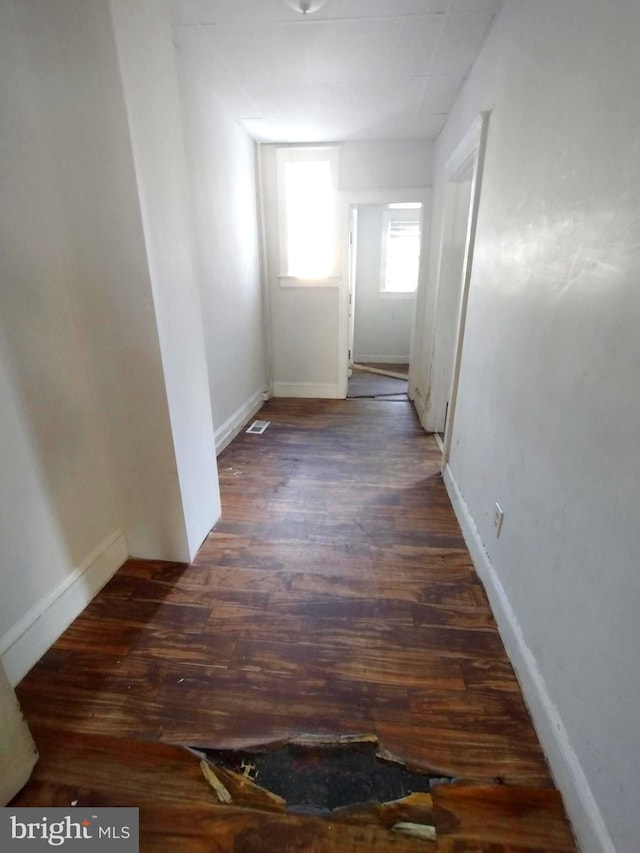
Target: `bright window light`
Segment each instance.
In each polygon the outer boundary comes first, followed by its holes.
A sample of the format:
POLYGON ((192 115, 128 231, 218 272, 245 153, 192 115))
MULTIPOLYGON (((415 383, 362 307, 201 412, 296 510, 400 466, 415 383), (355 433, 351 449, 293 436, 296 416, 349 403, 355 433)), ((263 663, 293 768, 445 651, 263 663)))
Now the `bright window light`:
POLYGON ((276 152, 278 194, 279 252, 279 276, 281 286, 327 287, 335 285, 338 237, 337 230, 337 188, 339 153, 338 146, 282 146, 276 152))
POLYGON ((286 243, 287 274, 296 278, 320 279, 329 277, 333 273, 335 243, 334 198, 331 163, 327 160, 304 160, 285 162, 286 243))
POLYGON ((381 284, 381 290, 385 293, 414 293, 417 289, 420 253, 421 231, 420 221, 416 218, 403 217, 400 209, 386 215, 384 220, 383 241, 383 272, 381 284))

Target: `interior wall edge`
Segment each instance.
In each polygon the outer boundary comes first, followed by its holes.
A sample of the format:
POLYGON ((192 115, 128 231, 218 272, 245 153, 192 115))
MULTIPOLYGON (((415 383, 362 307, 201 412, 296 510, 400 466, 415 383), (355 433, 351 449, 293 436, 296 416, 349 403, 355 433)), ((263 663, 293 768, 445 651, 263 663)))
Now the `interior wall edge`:
POLYGON ((259 270, 263 312, 262 311, 263 326, 265 365, 267 386, 266 393, 271 394, 273 386, 273 349, 271 311, 270 274, 268 258, 267 234, 263 174, 262 151, 263 143, 255 142, 255 149, 257 208, 257 217, 259 249, 259 270))
POLYGON ((582 853, 616 853, 615 847, 581 764, 573 747, 561 716, 551 698, 535 657, 527 644, 518 619, 504 588, 483 544, 477 527, 449 464, 444 468, 443 479, 476 571, 486 590, 502 641, 518 678, 526 703, 556 784, 563 798, 566 810, 582 853))
POLYGON ((77 617, 128 558, 128 546, 123 531, 118 529, 104 540, 56 586, 52 589, 22 616, 0 639, 0 657, 12 687, 16 685, 77 617))

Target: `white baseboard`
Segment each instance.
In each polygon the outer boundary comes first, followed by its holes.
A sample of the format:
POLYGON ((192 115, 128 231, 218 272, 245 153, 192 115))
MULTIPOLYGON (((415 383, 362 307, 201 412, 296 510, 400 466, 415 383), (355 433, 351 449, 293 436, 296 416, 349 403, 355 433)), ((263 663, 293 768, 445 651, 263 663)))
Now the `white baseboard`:
POLYGON ((127 559, 128 551, 123 531, 117 530, 92 551, 82 563, 26 613, 0 640, 0 657, 12 686, 16 685, 66 629, 127 559))
POLYGON ((537 732, 558 788, 561 793, 582 853, 615 853, 615 848, 584 771, 570 741, 569 736, 559 712, 549 694, 545 681, 534 656, 526 642, 518 619, 498 575, 489 558, 476 526, 448 464, 444 472, 444 482, 476 570, 486 589, 502 640, 517 675, 537 732))
POLYGON ((410 360, 410 354, 398 356, 380 355, 354 355, 353 362, 364 363, 374 363, 397 364, 409 364, 410 360))
POLYGON ((266 385, 260 389, 231 415, 222 425, 215 430, 215 438, 216 454, 218 455, 222 452, 241 430, 246 423, 254 417, 263 405, 268 396, 268 390, 266 385))
POLYGON ((327 383, 297 383, 275 382, 273 388, 273 397, 306 398, 335 399, 339 399, 343 397, 337 384, 327 383))

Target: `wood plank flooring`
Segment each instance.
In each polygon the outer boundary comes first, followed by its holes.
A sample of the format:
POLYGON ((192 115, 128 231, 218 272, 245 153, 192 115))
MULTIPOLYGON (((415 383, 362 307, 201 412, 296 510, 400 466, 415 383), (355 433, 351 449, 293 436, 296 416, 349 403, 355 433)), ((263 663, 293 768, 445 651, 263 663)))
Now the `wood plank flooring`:
MULTIPOLYGON (((54 744, 78 738, 87 755, 100 737, 128 743, 131 757, 143 740, 177 745, 222 747, 266 742, 306 733, 375 733, 387 750, 415 766, 454 776, 506 798, 496 813, 513 797, 535 801, 520 832, 483 832, 474 814, 457 820, 473 828, 457 841, 453 835, 441 850, 573 850, 571 835, 518 686, 498 634, 483 589, 473 569, 439 473, 440 455, 433 439, 422 433, 411 405, 403 402, 272 400, 258 416, 272 422, 264 436, 240 434, 218 459, 224 515, 191 565, 130 559, 23 681, 16 692, 43 752, 42 762, 22 797, 22 805, 58 798, 48 762, 54 744)), ((146 849, 200 849, 199 845, 162 847, 159 829, 146 849)), ((266 847, 260 849, 375 849, 330 847, 326 839, 314 847, 266 847)), ((118 781, 112 779, 104 795, 113 803, 118 781)))

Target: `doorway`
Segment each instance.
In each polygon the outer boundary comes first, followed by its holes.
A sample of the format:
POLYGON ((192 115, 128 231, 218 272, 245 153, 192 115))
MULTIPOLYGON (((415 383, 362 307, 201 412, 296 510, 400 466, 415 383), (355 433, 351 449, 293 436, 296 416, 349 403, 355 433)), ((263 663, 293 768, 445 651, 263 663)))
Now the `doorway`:
MULTIPOLYGON (((393 338, 393 322, 390 329, 385 327, 385 317, 389 320, 394 302, 397 306, 399 294, 387 294, 388 285, 382 281, 386 270, 384 253, 383 228, 388 234, 390 223, 407 219, 407 210, 414 219, 418 213, 420 224, 420 242, 427 231, 427 218, 430 213, 431 192, 429 188, 408 189, 366 190, 341 194, 340 200, 343 241, 339 328, 338 332, 340 388, 342 397, 347 397, 349 379, 357 372, 391 377, 405 382, 414 338, 415 293, 409 294, 405 306, 411 319, 407 341, 401 349, 392 350, 384 336, 389 332, 393 338), (368 320, 361 306, 356 303, 358 292, 369 296, 369 307, 374 306, 368 320), (380 341, 370 334, 371 328, 380 328, 380 341), (362 274, 363 268, 367 276, 367 283, 363 284, 362 274), (363 250, 369 258, 362 259, 363 250), (374 323, 370 323, 372 312, 374 323)), ((419 280, 423 280, 424 252, 419 252, 419 280)), ((402 224, 394 225, 392 229, 395 239, 401 239, 402 224)), ((397 312, 393 320, 399 320, 402 315, 397 312)), ((365 396, 379 396, 377 391, 365 396)), ((406 395, 406 385, 401 392, 406 395)))
POLYGON ((349 234, 349 378, 346 397, 370 397, 384 399, 408 399, 408 378, 422 238, 423 205, 421 201, 398 201, 380 203, 360 203, 351 207, 349 234))

